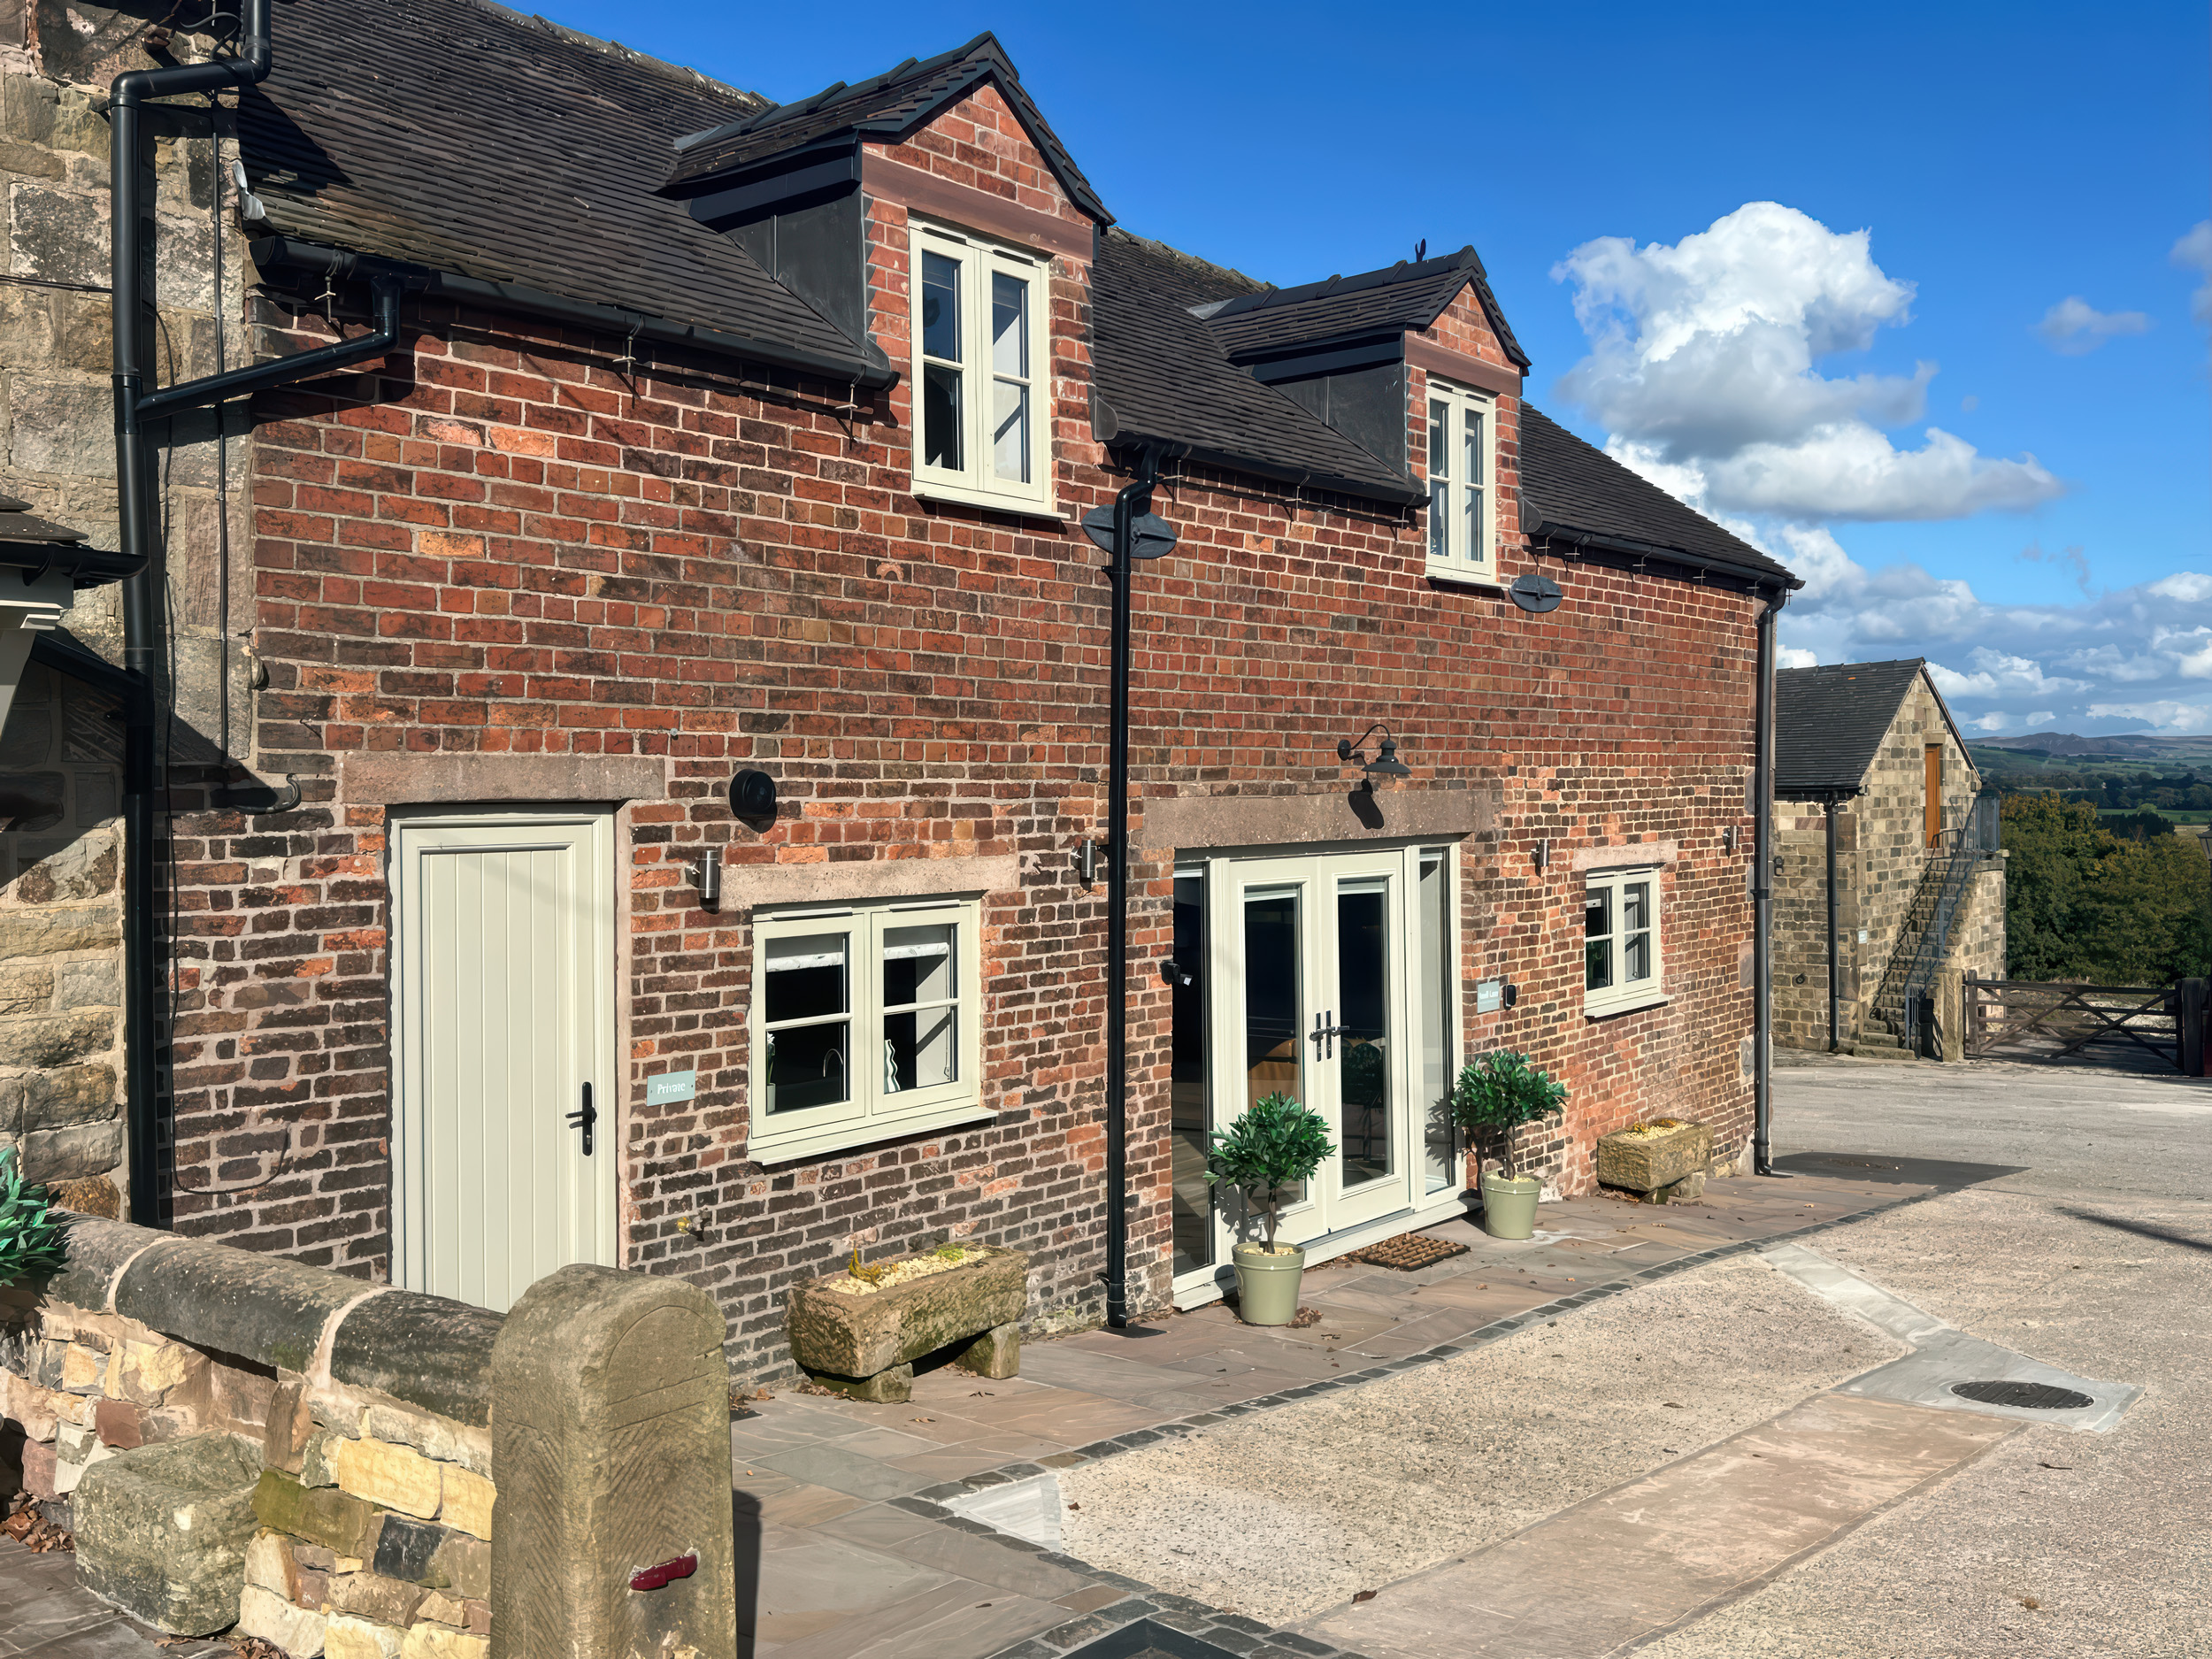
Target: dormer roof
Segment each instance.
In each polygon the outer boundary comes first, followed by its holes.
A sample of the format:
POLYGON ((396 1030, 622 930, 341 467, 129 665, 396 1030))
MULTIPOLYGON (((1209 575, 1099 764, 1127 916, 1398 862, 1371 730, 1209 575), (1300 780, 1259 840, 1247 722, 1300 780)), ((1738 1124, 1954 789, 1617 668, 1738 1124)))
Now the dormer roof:
POLYGON ((1230 300, 1207 313, 1209 327, 1234 361, 1244 362, 1292 349, 1306 351, 1340 342, 1431 327, 1465 288, 1473 287, 1486 318, 1509 360, 1525 372, 1531 365, 1499 307, 1479 256, 1471 244, 1449 255, 1285 288, 1272 288, 1230 300))
POLYGON ((658 192, 676 198, 695 196, 730 176, 768 165, 797 152, 866 139, 898 142, 985 83, 994 86, 1009 104, 1070 198, 1085 214, 1103 225, 1113 218, 1027 94, 1002 44, 987 31, 962 46, 926 60, 910 58, 856 84, 836 82, 809 97, 743 114, 676 139, 674 160, 658 192))

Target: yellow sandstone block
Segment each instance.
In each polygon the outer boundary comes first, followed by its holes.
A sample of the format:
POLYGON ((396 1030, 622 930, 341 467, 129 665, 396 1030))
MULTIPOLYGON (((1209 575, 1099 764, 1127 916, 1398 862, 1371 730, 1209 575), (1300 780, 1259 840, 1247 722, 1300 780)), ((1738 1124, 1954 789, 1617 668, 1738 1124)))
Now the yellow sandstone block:
POLYGON ((447 1525, 488 1541, 491 1537, 495 1488, 493 1481, 464 1469, 449 1465, 442 1469, 443 1506, 439 1517, 447 1525))
POLYGON ((401 1653, 401 1659, 485 1659, 488 1652, 488 1639, 443 1625, 426 1622, 414 1624, 408 1632, 401 1653))
POLYGON ((338 1486, 345 1493, 419 1518, 428 1519, 437 1515, 441 1496, 440 1467, 411 1448, 368 1440, 347 1440, 338 1442, 335 1469, 338 1486))
POLYGON ((100 1388, 103 1383, 109 1356, 73 1342, 64 1352, 62 1383, 65 1389, 100 1388))
POLYGON ((398 1628, 340 1613, 329 1616, 325 1634, 325 1659, 400 1659, 409 1635, 398 1628))

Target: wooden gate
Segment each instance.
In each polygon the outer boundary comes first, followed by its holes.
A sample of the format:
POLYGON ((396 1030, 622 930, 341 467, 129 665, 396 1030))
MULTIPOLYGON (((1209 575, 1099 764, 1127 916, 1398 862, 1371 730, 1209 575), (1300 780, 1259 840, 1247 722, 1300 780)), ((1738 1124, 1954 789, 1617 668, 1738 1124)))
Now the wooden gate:
POLYGON ((1978 979, 1968 976, 1962 987, 1965 1010, 1965 1054, 1970 1059, 1993 1056, 2052 1062, 2072 1058, 2113 1063, 2146 1054, 2170 1068, 2184 1068, 2180 989, 2177 987, 2116 987, 2078 983, 1978 979))

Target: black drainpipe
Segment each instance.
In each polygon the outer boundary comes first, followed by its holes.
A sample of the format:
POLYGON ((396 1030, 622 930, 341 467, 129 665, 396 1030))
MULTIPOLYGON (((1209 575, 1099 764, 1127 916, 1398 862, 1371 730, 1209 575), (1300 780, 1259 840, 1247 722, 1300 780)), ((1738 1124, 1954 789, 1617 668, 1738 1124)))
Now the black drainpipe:
POLYGON ((1110 1328, 1125 1328, 1128 1322, 1127 1268, 1126 1075, 1129 684, 1134 559, 1131 557, 1132 521, 1149 511, 1152 493, 1157 480, 1158 451, 1148 445, 1143 451, 1137 479, 1118 492, 1114 502, 1108 830, 1108 914, 1106 1068, 1106 1318, 1110 1328))
POLYGON ((1772 824, 1774 796, 1774 678, 1776 618, 1787 598, 1786 590, 1777 588, 1757 620, 1755 777, 1755 846, 1753 867, 1755 1017, 1754 1046, 1755 1087, 1754 1170, 1761 1176, 1779 1176, 1771 1161, 1772 941, 1772 824))
POLYGON ((1824 802, 1829 1052, 1839 1053, 1839 950, 1837 932, 1838 913, 1837 886, 1838 842, 1836 817, 1837 799, 1832 795, 1824 802))
POLYGON ((165 647, 160 596, 166 572, 156 560, 154 448, 146 440, 147 423, 384 353, 396 341, 400 284, 378 285, 376 334, 265 365, 146 393, 155 242, 144 168, 143 107, 150 99, 251 86, 266 78, 272 64, 271 0, 244 0, 239 56, 119 75, 111 88, 113 380, 120 552, 139 567, 123 584, 124 666, 133 687, 126 703, 125 788, 125 1034, 132 1220, 144 1225, 165 1225, 165 1186, 161 1178, 157 1053, 160 966, 156 918, 154 823, 158 793, 156 731, 165 647))

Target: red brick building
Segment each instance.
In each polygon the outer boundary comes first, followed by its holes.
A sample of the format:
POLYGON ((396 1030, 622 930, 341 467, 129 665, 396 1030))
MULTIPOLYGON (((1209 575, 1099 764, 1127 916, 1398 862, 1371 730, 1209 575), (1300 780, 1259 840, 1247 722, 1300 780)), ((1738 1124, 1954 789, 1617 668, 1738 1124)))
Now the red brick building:
POLYGON ((251 715, 227 761, 273 786, 264 810, 207 809, 186 794, 168 823, 175 990, 165 1190, 177 1228, 498 1306, 561 1261, 593 1259, 695 1278, 724 1302, 741 1374, 782 1370, 783 1288, 841 1255, 972 1238, 1031 1250, 1033 1327, 1096 1322, 1103 1250, 1104 887, 1110 583, 1079 524, 1156 455, 1174 551, 1137 570, 1132 680, 1131 1299, 1142 1310, 1218 1295, 1237 1217, 1213 1209, 1198 1173, 1205 1133, 1276 1087, 1325 1112, 1341 1145, 1286 1225, 1320 1257, 1466 1210, 1471 1163, 1436 1107, 1459 1064, 1500 1046, 1525 1050, 1567 1082, 1571 1105, 1537 1160, 1560 1191, 1586 1190, 1596 1135, 1663 1112, 1708 1120, 1732 1155, 1748 1140, 1755 625, 1789 573, 1563 431, 1522 400, 1526 363, 1472 251, 1279 290, 1124 232, 1054 135, 994 39, 784 107, 475 1, 301 0, 277 12, 274 73, 238 110, 257 343, 274 354, 359 332, 378 276, 407 283, 400 345, 378 364, 254 400, 249 439, 251 715), (1366 775, 1386 734, 1409 776, 1366 775))

